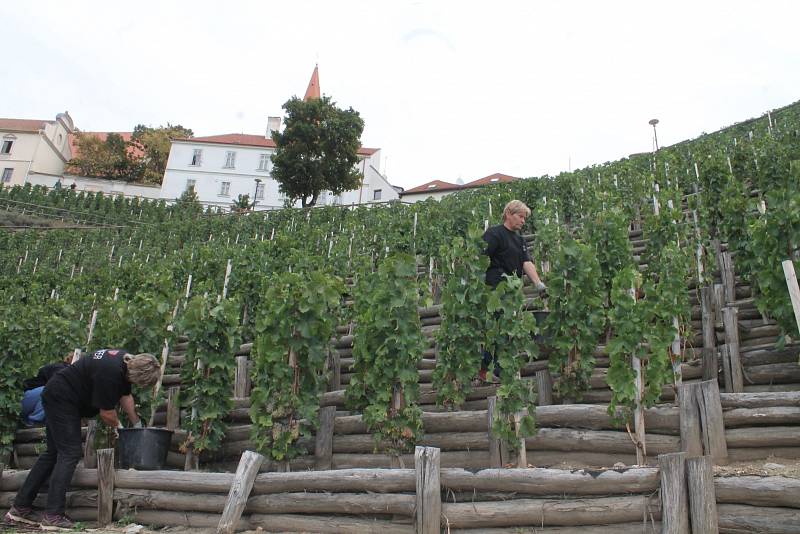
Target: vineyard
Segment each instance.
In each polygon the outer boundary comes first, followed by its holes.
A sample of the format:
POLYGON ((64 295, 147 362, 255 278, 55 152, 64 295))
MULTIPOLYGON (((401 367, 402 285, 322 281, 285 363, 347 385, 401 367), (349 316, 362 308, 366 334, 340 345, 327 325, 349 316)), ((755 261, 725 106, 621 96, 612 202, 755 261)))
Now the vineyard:
MULTIPOLYGON (((0 210, 11 223, 0 234, 0 384, 0 508, 7 506, 42 446, 43 428, 17 429, 22 380, 69 351, 116 347, 158 355, 164 366, 163 384, 135 394, 143 419, 175 431, 166 472, 117 471, 113 515, 152 525, 217 526, 238 464, 258 452, 237 527, 287 531, 426 532, 573 526, 574 531, 613 532, 686 532, 691 519, 693 532, 791 532, 800 518, 800 481, 790 477, 713 477, 713 465, 772 458, 800 459, 800 332, 787 285, 785 261, 800 270, 800 102, 756 118, 658 151, 571 172, 466 190, 437 201, 226 214, 208 213, 190 202, 171 204, 27 186, 0 190, 0 210), (499 222, 505 203, 518 198, 533 209, 523 233, 548 290, 540 295, 528 280, 507 279, 493 292, 484 284, 483 230, 499 222), (483 347, 493 347, 502 369, 499 384, 476 383, 483 347), (710 499, 713 519, 695 514, 710 499), (688 494, 679 492, 685 468, 690 479, 688 494)), ((68 506, 77 519, 98 520, 99 484, 95 470, 104 435, 90 422, 84 467, 78 470, 68 506)))

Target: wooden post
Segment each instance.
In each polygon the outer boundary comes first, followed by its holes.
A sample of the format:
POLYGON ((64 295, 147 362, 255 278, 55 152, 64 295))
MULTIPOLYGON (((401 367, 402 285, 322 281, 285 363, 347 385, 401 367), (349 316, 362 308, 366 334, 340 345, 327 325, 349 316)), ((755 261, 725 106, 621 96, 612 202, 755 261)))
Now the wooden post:
POLYGON ((199 455, 195 451, 193 445, 189 444, 186 448, 186 453, 184 467, 184 471, 195 471, 199 470, 199 455))
POLYGON ((685 534, 689 532, 689 507, 685 471, 686 453, 673 453, 660 455, 658 461, 660 471, 662 511, 662 534, 685 534))
POLYGON ((687 454, 688 458, 702 456, 703 452, 700 417, 697 403, 695 398, 697 386, 696 384, 682 384, 680 388, 680 420, 681 451, 687 454))
POLYGON ((180 427, 180 410, 179 399, 180 387, 178 386, 169 388, 168 393, 166 421, 166 429, 171 430, 175 430, 180 427))
MULTIPOLYGON (((739 393, 743 392, 743 373, 740 356, 739 345, 738 320, 738 307, 726 306, 723 310, 723 319, 725 330, 726 347, 722 352, 724 368, 730 375, 730 392, 739 393)), ((728 380, 726 377, 726 388, 728 384, 728 380)))
POLYGON ((441 511, 442 507, 441 498, 440 469, 440 449, 432 447, 415 447, 416 494, 416 533, 421 534, 439 534, 441 522, 441 511))
POLYGON ((241 457, 228 496, 217 530, 217 534, 232 534, 235 530, 248 499, 260 467, 265 459, 262 455, 252 451, 245 451, 241 457))
POLYGON ((713 290, 709 287, 702 287, 700 291, 702 320, 702 329, 704 348, 711 348, 716 347, 715 320, 713 302, 713 290))
POLYGON ((97 451, 97 471, 98 483, 97 505, 98 509, 97 520, 99 528, 107 525, 112 521, 113 515, 113 500, 115 479, 114 460, 114 448, 110 449, 101 449, 97 451))
POLYGON ((537 396, 538 406, 553 405, 552 390, 552 379, 548 369, 544 369, 536 372, 537 396))
POLYGON ((486 399, 488 404, 487 411, 488 439, 489 441, 490 467, 493 468, 498 468, 502 467, 502 463, 500 449, 500 440, 494 437, 492 429, 494 418, 494 414, 496 407, 496 396, 491 396, 486 399))
POLYGON ((725 306, 724 289, 723 284, 714 284, 713 289, 713 296, 715 324, 722 324, 723 320, 722 314, 722 310, 725 306))
POLYGON ((735 288, 735 276, 733 268, 733 264, 730 252, 726 251, 721 254, 722 263, 721 268, 721 275, 724 288, 725 304, 733 303, 736 299, 735 288))
POLYGON ((332 445, 334 430, 336 406, 329 406, 320 409, 320 426, 316 433, 315 440, 315 470, 330 470, 332 467, 332 445))
POLYGON ((514 415, 515 429, 518 437, 517 448, 517 468, 527 468, 528 466, 527 459, 526 442, 524 437, 519 437, 520 429, 520 419, 526 415, 526 411, 520 411, 514 415))
POLYGON ((798 333, 800 333, 800 290, 792 260, 783 260, 782 265, 789 292, 798 329, 798 333))
POLYGON ((93 469, 97 467, 97 457, 95 449, 95 438, 97 426, 96 418, 87 420, 87 432, 84 444, 84 454, 83 463, 85 468, 89 469, 93 469))
POLYGON ((341 357, 337 349, 333 349, 331 356, 331 373, 330 378, 329 391, 334 391, 341 390, 341 357))
POLYGON ((248 397, 250 396, 251 383, 248 365, 249 357, 245 355, 243 356, 237 356, 236 361, 237 365, 235 374, 234 393, 234 397, 240 399, 248 397))
POLYGON ((637 357, 633 357, 632 362, 635 378, 636 395, 635 400, 636 405, 634 411, 634 431, 637 461, 637 465, 645 465, 646 459, 646 436, 645 429, 644 408, 641 402, 643 396, 644 382, 641 365, 641 360, 637 357))
POLYGON ((703 447, 706 455, 710 456, 716 465, 728 464, 728 455, 723 416, 718 382, 710 379, 695 386, 695 397, 698 407, 702 432, 703 447))
POLYGON ((712 380, 719 381, 719 350, 716 348, 702 348, 702 380, 712 380))
POLYGON ((688 479, 688 489, 690 505, 692 532, 701 533, 718 533, 718 521, 715 492, 714 481, 712 470, 712 462, 710 456, 701 457, 688 459, 686 464, 688 479))

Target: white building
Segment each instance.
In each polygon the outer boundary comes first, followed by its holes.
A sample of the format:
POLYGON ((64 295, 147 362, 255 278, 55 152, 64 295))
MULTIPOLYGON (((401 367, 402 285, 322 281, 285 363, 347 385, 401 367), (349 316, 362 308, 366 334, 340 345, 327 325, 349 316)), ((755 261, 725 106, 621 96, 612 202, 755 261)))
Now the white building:
MULTIPOLYGON (((271 175, 272 165, 271 158, 276 148, 270 134, 280 128, 281 118, 269 116, 265 135, 228 134, 182 139, 173 139, 161 190, 161 199, 174 201, 192 187, 203 205, 228 209, 240 195, 247 195, 251 202, 255 201, 257 210, 276 209, 284 207, 286 198, 279 192, 278 182, 271 175)), ((358 169, 364 177, 359 188, 335 196, 328 192, 323 192, 317 200, 317 205, 345 205, 383 202, 399 199, 399 192, 379 171, 380 149, 362 147, 358 151, 359 160, 358 169)), ((304 98, 320 98, 318 72, 316 66, 304 98)))
POLYGON ((62 175, 65 163, 72 157, 69 137, 74 128, 73 122, 68 112, 58 114, 54 120, 0 119, 0 185, 5 186, 22 185, 29 181, 35 181, 37 177, 44 179, 52 178, 56 180, 62 175))

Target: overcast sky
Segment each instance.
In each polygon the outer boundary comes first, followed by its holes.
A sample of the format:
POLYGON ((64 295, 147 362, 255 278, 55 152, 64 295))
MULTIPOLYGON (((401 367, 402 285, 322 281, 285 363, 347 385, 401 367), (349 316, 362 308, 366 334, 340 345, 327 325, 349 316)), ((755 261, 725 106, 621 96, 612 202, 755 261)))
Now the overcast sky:
POLYGON ((433 179, 469 181, 497 172, 523 177, 552 174, 652 149, 651 118, 658 118, 659 143, 668 145, 800 100, 800 7, 799 1, 560 1, 290 1, 0 1, 0 34, 3 38, 0 117, 48 119, 67 109, 78 128, 89 131, 131 131, 136 124, 182 124, 201 136, 236 132, 263 134, 269 115, 282 115, 281 105, 293 95, 303 96, 315 63, 319 63, 321 91, 343 107, 354 107, 366 122, 362 144, 382 149, 382 168, 392 183, 408 188, 433 179))

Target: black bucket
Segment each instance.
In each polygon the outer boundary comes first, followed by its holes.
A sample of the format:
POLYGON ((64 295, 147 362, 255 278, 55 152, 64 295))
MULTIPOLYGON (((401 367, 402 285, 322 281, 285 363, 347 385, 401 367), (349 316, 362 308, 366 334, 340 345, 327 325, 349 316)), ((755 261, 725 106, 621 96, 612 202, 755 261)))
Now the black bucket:
POLYGON ((118 430, 119 436, 117 447, 120 468, 126 469, 131 468, 139 470, 159 470, 164 468, 172 437, 173 431, 160 428, 132 428, 118 430))

